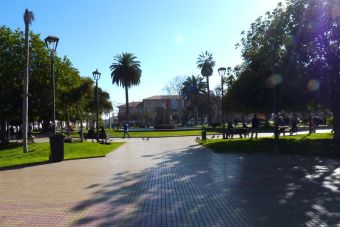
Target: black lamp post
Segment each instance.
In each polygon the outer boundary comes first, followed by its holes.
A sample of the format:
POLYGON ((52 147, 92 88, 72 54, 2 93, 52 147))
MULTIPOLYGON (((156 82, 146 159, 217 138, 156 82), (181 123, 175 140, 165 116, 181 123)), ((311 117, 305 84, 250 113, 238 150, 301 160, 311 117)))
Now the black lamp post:
POLYGON ((278 117, 278 103, 277 99, 278 99, 277 89, 278 85, 282 82, 282 77, 278 74, 272 74, 268 79, 269 88, 270 86, 273 90, 273 104, 274 122, 274 147, 275 151, 278 151, 279 131, 278 126, 279 126, 278 117))
POLYGON ((51 71, 52 89, 52 102, 53 106, 52 113, 52 135, 55 135, 56 133, 56 120, 55 101, 55 85, 54 66, 54 58, 56 50, 59 40, 59 38, 55 36, 48 36, 45 40, 46 47, 48 48, 50 52, 51 62, 51 71))
POLYGON ((224 76, 226 72, 226 68, 224 67, 222 67, 218 69, 218 72, 221 77, 221 100, 222 116, 222 124, 223 130, 222 128, 223 132, 223 139, 225 139, 225 117, 223 105, 223 100, 224 88, 223 90, 224 86, 224 76))
POLYGON ((101 74, 98 70, 98 69, 92 73, 93 75, 93 77, 96 82, 96 137, 98 143, 99 140, 99 107, 98 86, 98 81, 100 78, 101 74))

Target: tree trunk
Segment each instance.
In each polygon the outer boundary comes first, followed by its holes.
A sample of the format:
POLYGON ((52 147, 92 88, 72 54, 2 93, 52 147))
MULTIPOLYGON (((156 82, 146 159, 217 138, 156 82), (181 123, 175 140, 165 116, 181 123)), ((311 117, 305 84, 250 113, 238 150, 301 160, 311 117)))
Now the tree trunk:
POLYGON ((208 125, 211 125, 211 109, 210 94, 209 80, 209 76, 206 77, 207 81, 207 89, 208 95, 207 93, 208 97, 208 113, 207 115, 208 125))
POLYGON ((69 110, 67 107, 67 135, 70 136, 70 117, 69 110))
POLYGON ((126 111, 125 115, 126 113, 125 119, 128 123, 129 117, 129 103, 128 92, 128 88, 129 87, 125 86, 125 90, 126 102, 126 111))
POLYGON ((4 145, 8 144, 9 142, 7 135, 6 124, 6 120, 2 118, 0 120, 0 136, 1 144, 4 145))
POLYGON ((334 141, 337 145, 340 144, 340 107, 335 107, 333 111, 332 110, 333 116, 333 126, 334 134, 333 139, 334 141))
POLYGON ((80 109, 79 103, 77 104, 78 116, 80 120, 80 133, 79 131, 80 137, 80 141, 82 142, 84 141, 83 130, 83 122, 80 109))
POLYGON ((24 53, 25 57, 24 70, 23 92, 23 111, 22 115, 23 121, 23 132, 22 130, 23 136, 23 152, 26 153, 28 152, 27 135, 28 137, 28 93, 29 73, 29 25, 26 21, 25 24, 25 46, 24 53))
POLYGON ((44 121, 43 119, 42 128, 42 133, 50 132, 50 121, 45 119, 44 121))
POLYGON ((198 123, 198 108, 196 104, 194 107, 194 125, 196 126, 198 123))
POLYGON ((42 132, 42 122, 40 119, 38 122, 38 130, 41 134, 42 132))

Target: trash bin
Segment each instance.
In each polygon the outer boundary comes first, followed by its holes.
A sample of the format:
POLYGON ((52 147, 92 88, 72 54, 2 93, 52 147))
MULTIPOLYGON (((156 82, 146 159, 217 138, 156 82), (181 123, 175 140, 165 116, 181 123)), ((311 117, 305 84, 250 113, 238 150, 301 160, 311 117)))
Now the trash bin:
POLYGON ((58 162, 63 160, 64 158, 64 135, 52 135, 48 138, 50 138, 50 145, 51 151, 49 159, 52 162, 58 162))
POLYGON ((202 134, 201 132, 202 140, 202 141, 206 141, 206 130, 204 129, 202 129, 202 134))

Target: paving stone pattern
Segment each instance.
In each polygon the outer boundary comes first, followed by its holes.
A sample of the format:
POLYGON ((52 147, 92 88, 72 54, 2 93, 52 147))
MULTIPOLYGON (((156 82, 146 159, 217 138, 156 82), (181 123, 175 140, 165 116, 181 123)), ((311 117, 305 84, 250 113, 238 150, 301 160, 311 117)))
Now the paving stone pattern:
POLYGON ((338 160, 313 157, 304 157, 293 155, 265 154, 222 154, 214 153, 196 144, 193 137, 152 139, 145 141, 138 139, 126 139, 127 143, 118 150, 103 158, 76 160, 0 171, 0 226, 150 226, 340 226, 340 166, 338 160))

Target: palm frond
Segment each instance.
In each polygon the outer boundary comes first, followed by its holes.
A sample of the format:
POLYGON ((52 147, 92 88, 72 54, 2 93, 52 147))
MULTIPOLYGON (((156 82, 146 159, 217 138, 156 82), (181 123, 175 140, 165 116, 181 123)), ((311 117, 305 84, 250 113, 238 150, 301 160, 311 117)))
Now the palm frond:
POLYGON ((25 24, 31 24, 32 22, 33 20, 34 22, 35 17, 34 19, 34 14, 33 12, 28 10, 29 9, 26 9, 24 14, 24 18, 23 16, 25 24))
POLYGON ((201 69, 202 69, 205 64, 209 64, 212 68, 215 66, 215 61, 213 59, 213 54, 207 51, 203 52, 198 56, 197 61, 196 63, 198 68, 201 69))
POLYGON ((135 56, 131 53, 126 52, 121 54, 114 57, 114 62, 110 65, 111 73, 112 83, 124 87, 122 88, 128 87, 128 88, 135 85, 139 85, 140 83, 140 79, 142 72, 140 68, 140 61, 138 61, 136 56, 135 56))

